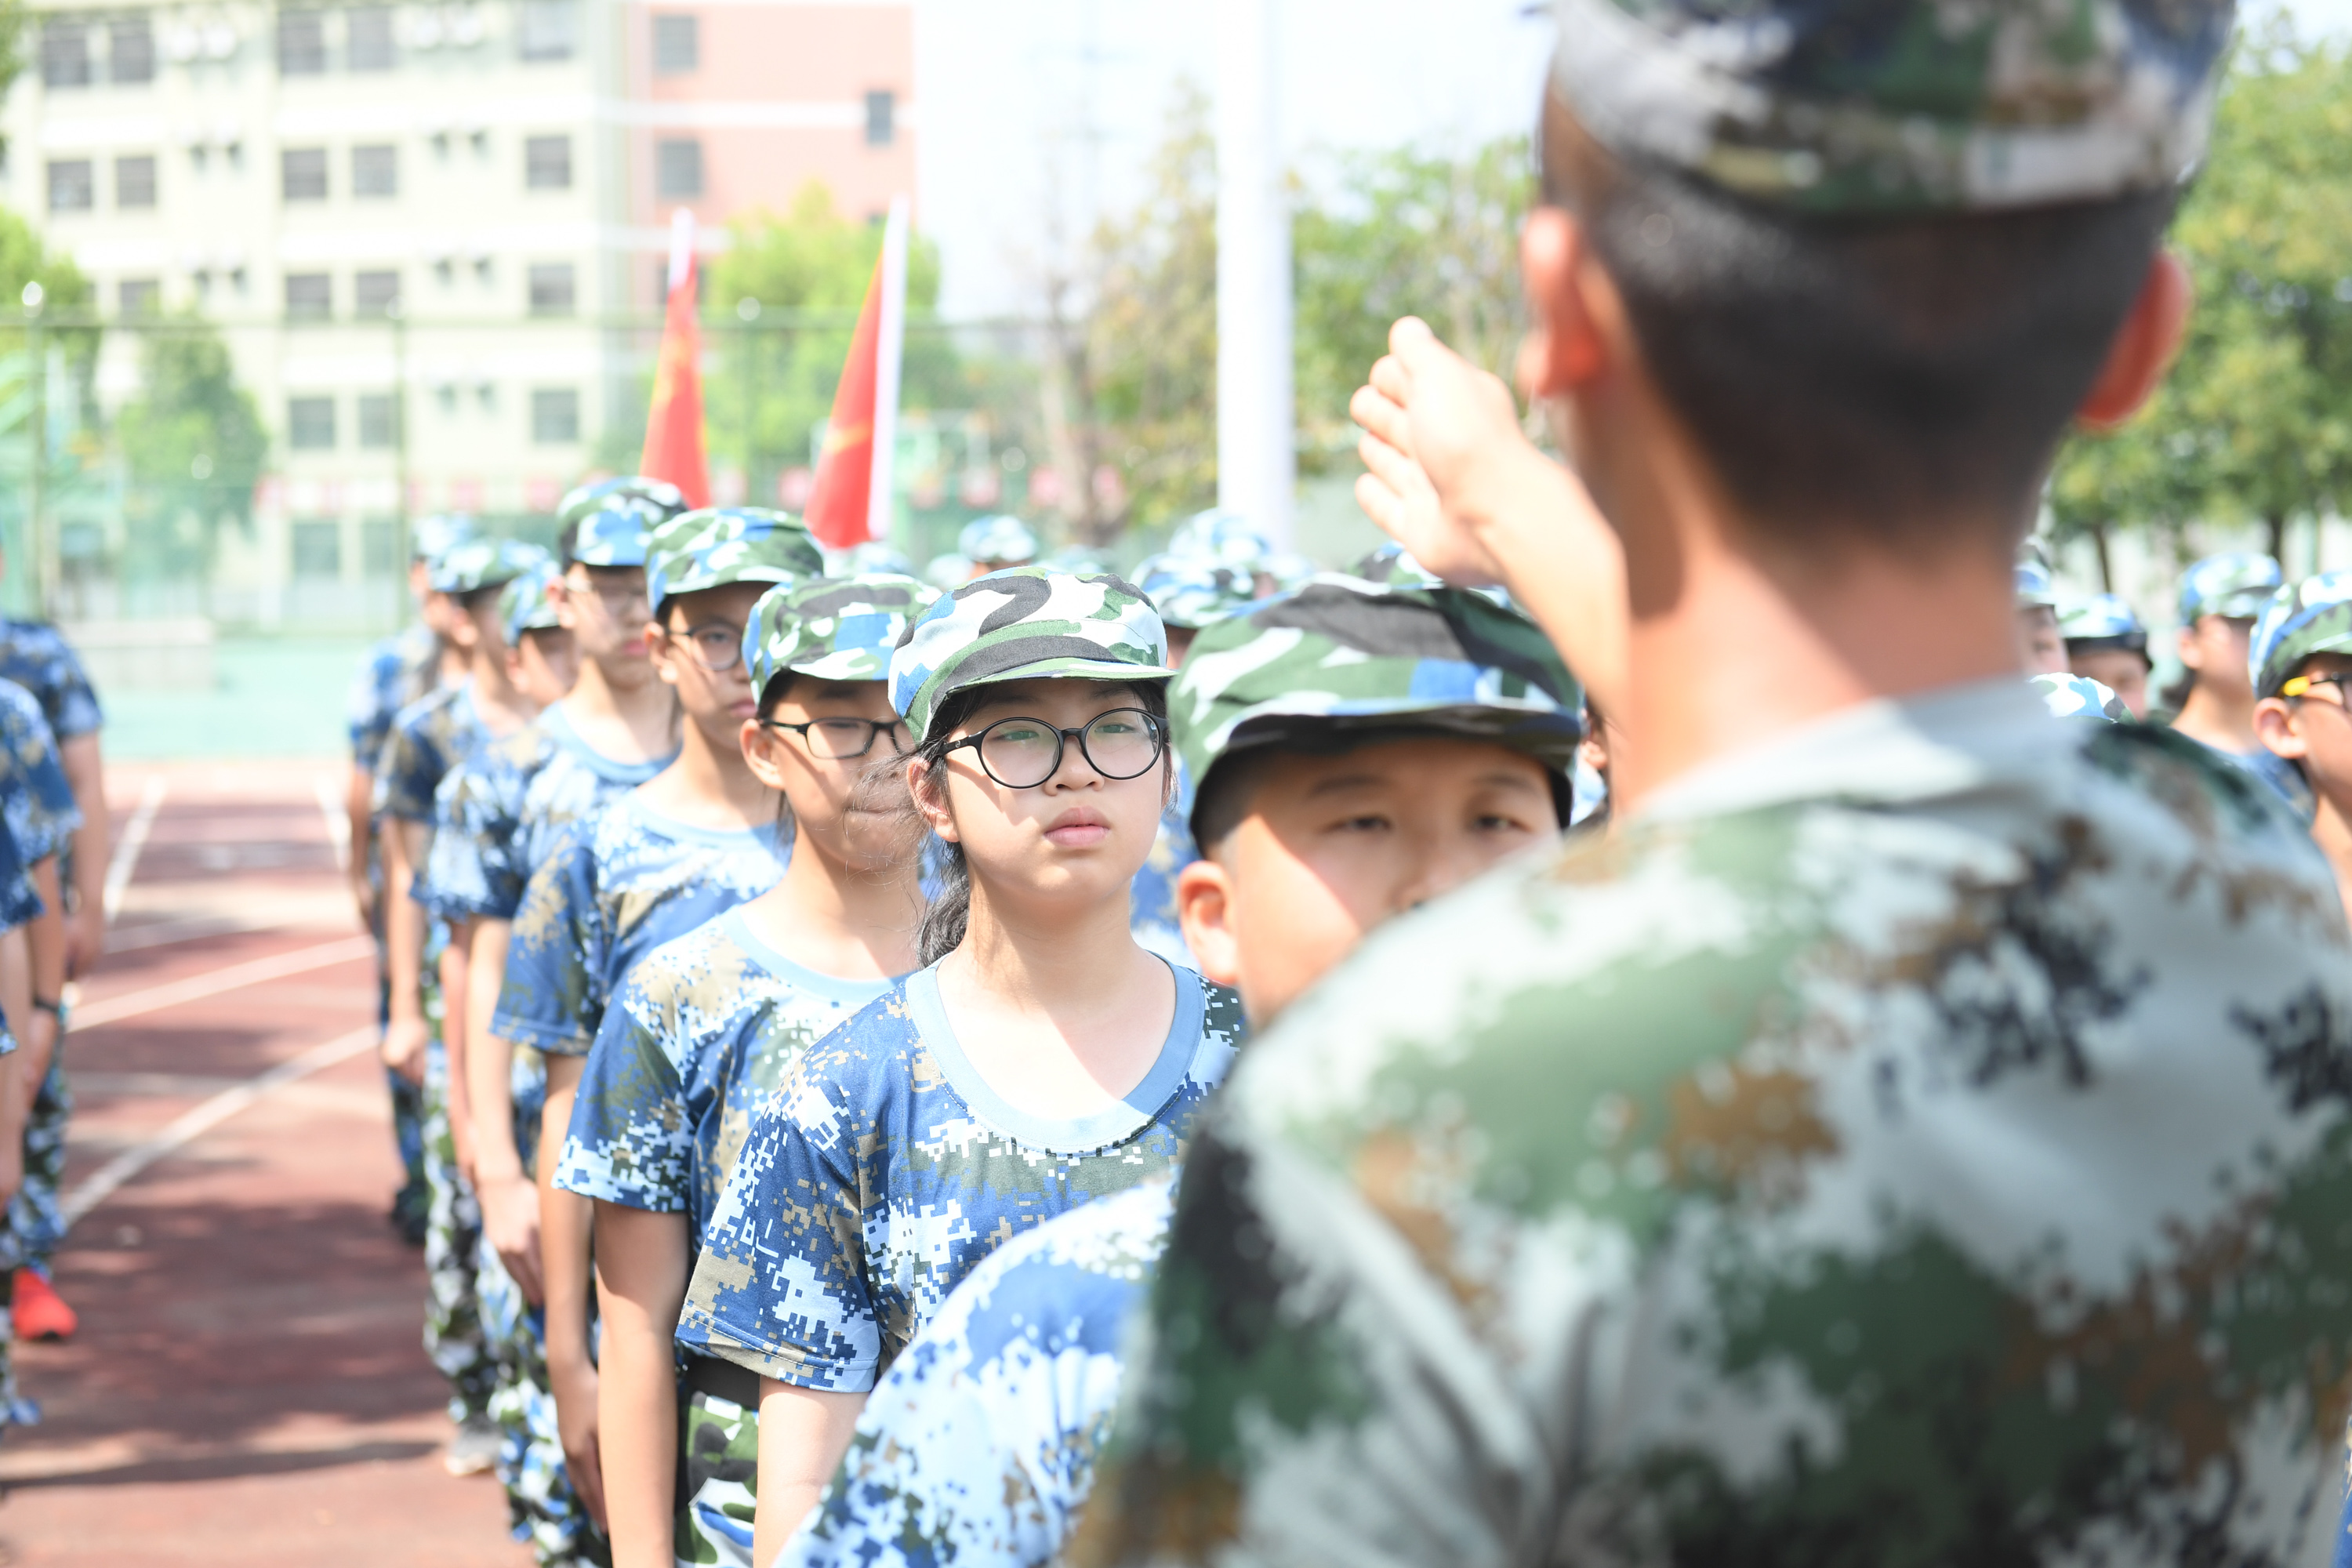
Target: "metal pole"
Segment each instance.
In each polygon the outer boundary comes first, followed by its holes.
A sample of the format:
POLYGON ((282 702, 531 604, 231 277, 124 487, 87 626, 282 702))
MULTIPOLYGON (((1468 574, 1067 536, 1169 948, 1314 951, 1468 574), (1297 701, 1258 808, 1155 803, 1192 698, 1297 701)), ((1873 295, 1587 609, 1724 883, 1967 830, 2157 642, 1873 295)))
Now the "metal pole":
POLYGON ((1284 188, 1276 31, 1277 0, 1215 0, 1217 58, 1217 440, 1219 505, 1243 513, 1277 546, 1290 543, 1296 474, 1290 219, 1284 188))

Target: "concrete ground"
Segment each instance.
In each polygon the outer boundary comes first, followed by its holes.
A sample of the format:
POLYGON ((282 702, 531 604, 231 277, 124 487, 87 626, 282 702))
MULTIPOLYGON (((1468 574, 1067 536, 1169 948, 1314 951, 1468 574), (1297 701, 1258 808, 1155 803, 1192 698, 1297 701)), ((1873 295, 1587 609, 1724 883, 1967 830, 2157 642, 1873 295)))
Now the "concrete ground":
POLYGON ((320 787, 340 785, 339 763, 288 762, 118 765, 110 781, 118 829, 152 801, 152 829, 132 869, 108 960, 83 986, 67 1053, 79 1105, 71 1134, 67 1192, 89 1196, 128 1175, 76 1225, 58 1262, 58 1287, 82 1317, 75 1341, 17 1347, 22 1392, 45 1405, 45 1421, 0 1441, 0 1563, 76 1564, 443 1565, 520 1568, 530 1555, 506 1538, 500 1489, 489 1477, 454 1480, 442 1470, 445 1386, 421 1351, 422 1265, 387 1224, 386 1205, 399 1177, 383 1075, 373 1056, 373 965, 342 882, 320 787))

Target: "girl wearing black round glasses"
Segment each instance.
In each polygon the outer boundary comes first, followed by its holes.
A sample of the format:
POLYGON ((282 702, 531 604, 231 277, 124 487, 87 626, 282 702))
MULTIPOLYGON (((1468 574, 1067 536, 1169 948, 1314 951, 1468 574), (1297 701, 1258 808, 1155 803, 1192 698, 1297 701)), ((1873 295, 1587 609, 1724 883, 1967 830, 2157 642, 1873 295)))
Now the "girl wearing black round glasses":
POLYGON ((920 968, 812 1047, 755 1124, 709 1226, 678 1330, 680 1343, 760 1374, 758 1562, 769 1562, 830 1479, 874 1381, 961 1279, 999 1245, 1052 1215, 1172 1168, 1203 1100, 1230 1062, 1240 1015, 1232 996, 1141 949, 1129 931, 1129 887, 1152 845, 1172 771, 1165 745, 1165 630, 1146 598, 1121 579, 1033 566, 1007 569, 959 586, 912 626, 891 658, 892 695, 912 748, 901 765, 920 821, 947 847, 947 874, 922 922, 920 968))

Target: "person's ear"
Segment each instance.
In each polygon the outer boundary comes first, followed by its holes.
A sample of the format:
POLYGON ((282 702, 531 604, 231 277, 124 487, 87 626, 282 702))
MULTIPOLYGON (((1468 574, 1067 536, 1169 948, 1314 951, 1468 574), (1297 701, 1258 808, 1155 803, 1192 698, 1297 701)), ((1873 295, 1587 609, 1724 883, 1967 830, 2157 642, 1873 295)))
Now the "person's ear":
POLYGON ((917 810, 931 831, 944 842, 960 843, 953 816, 944 797, 943 770, 935 770, 918 755, 908 758, 905 766, 905 776, 908 792, 917 810))
POLYGON ((1240 984, 1239 938, 1232 924, 1234 903, 1231 877, 1224 868, 1213 858, 1200 858, 1177 872, 1174 900, 1185 942, 1205 980, 1231 987, 1240 984))
POLYGON ((2203 662, 2203 651, 2199 634, 2199 620, 2193 620, 2176 630, 2176 648, 2183 667, 2193 671, 2200 669, 2203 662))
POLYGON ((756 719, 743 721, 739 734, 739 744, 747 767, 766 788, 781 792, 785 786, 783 773, 775 750, 782 739, 778 732, 768 729, 756 719))
POLYGON ((577 631, 581 608, 578 599, 567 579, 558 578, 550 583, 548 592, 551 603, 554 605, 559 624, 567 630, 577 631))
POLYGON ((644 630, 649 657, 660 679, 674 686, 678 684, 677 650, 668 634, 667 628, 656 621, 647 621, 644 630))
POLYGON ((2257 702, 2253 714, 2253 725, 2256 735, 2272 753, 2291 760, 2302 760, 2307 753, 2308 748, 2292 705, 2282 698, 2265 698, 2257 702))
POLYGON ((2151 259, 2138 293, 2112 342, 2097 377, 2077 410, 2077 421, 2093 432, 2111 429, 2129 419, 2154 395, 2180 344, 2193 298, 2193 288, 2185 266, 2172 252, 2159 248, 2151 259))
POLYGON ((1529 400, 1563 395, 1598 377, 1609 366, 1609 352, 1595 309, 1594 289, 1601 277, 1581 226, 1569 212, 1556 206, 1539 206, 1529 214, 1523 227, 1520 246, 1523 286, 1532 321, 1520 347, 1517 367, 1519 390, 1529 400))

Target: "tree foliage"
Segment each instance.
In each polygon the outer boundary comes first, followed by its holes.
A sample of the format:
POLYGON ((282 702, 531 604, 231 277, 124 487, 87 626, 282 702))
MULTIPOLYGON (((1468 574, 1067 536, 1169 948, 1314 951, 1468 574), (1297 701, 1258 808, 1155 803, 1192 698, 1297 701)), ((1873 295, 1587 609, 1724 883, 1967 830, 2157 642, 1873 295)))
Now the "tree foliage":
POLYGON ((236 380, 228 351, 215 330, 194 316, 159 322, 145 337, 141 394, 118 414, 116 431, 132 484, 126 515, 127 559, 137 563, 142 574, 159 576, 201 573, 209 567, 224 523, 250 528, 256 486, 266 467, 269 440, 252 397, 236 380))
POLYGON ((2052 483, 2052 507, 2061 531, 2101 534, 2118 526, 2175 529, 2192 521, 2262 522, 2275 552, 2289 521, 2342 511, 2352 500, 2352 59, 2340 45, 2305 46, 2277 28, 2241 49, 2221 96, 2210 162, 2184 202, 2170 241, 2188 266, 2197 294, 2183 349, 2165 384, 2142 416, 2110 435, 2077 437, 2063 453, 2052 483))

